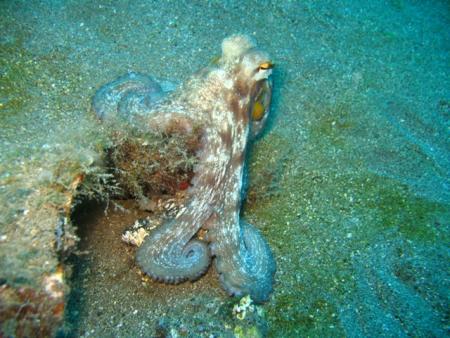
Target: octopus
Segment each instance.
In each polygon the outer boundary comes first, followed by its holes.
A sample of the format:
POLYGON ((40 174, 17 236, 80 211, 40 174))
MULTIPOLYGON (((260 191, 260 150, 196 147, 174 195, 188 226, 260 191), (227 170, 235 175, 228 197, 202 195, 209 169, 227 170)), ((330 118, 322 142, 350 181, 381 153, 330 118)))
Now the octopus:
POLYGON ((168 83, 140 73, 129 73, 100 88, 93 99, 93 109, 102 121, 125 120, 141 128, 163 131, 176 129, 188 134, 200 128, 200 144, 197 154, 198 161, 194 168, 194 174, 187 192, 187 202, 172 219, 168 220, 149 234, 137 250, 136 261, 139 267, 155 281, 172 284, 197 280, 207 271, 212 261, 218 274, 222 286, 232 296, 248 295, 256 302, 267 301, 272 291, 275 271, 275 261, 269 245, 257 228, 240 217, 241 206, 244 198, 244 166, 249 143, 260 134, 268 118, 272 93, 272 62, 268 55, 257 47, 256 43, 246 35, 233 35, 222 41, 222 54, 220 58, 195 74, 176 89, 168 83), (198 236, 200 229, 205 236, 198 236))

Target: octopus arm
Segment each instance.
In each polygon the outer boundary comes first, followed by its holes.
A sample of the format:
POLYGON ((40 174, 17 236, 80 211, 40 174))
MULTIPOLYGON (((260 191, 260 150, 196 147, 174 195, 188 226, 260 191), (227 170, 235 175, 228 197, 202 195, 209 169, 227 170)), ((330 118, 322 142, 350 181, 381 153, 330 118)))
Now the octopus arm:
POLYGON ((195 223, 197 220, 189 214, 182 214, 181 216, 164 224, 149 236, 138 250, 136 256, 137 262, 144 272, 149 275, 152 279, 166 283, 177 284, 187 280, 196 280, 205 273, 210 264, 210 255, 208 247, 205 243, 197 239, 193 238, 199 227, 195 223))
POLYGON ((258 230, 251 224, 241 221, 239 229, 241 233, 235 242, 232 235, 228 240, 222 238, 220 243, 228 243, 222 247, 220 254, 213 248, 213 254, 216 254, 215 263, 216 268, 219 273, 221 283, 224 288, 229 294, 239 296, 248 294, 256 302, 263 302, 267 300, 272 291, 273 279, 276 267, 275 261, 269 246, 258 230))

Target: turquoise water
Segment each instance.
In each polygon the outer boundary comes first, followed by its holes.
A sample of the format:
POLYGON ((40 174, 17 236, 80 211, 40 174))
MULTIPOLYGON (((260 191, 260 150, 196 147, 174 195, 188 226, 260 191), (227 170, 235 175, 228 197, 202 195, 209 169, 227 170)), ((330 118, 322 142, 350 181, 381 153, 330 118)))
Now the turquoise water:
MULTIPOLYGON (((95 160, 95 153, 107 142, 90 109, 92 96, 100 86, 131 70, 180 83, 220 54, 220 44, 224 37, 237 32, 252 35, 275 62, 272 115, 264 136, 254 145, 249 160, 249 187, 243 217, 261 230, 273 250, 277 264, 273 294, 256 317, 241 321, 231 311, 239 299, 229 298, 220 288, 213 271, 197 282, 176 287, 142 282, 131 267, 120 275, 102 257, 102 251, 87 243, 93 256, 89 264, 75 259, 74 292, 69 296, 62 336, 123 337, 161 335, 174 336, 337 336, 360 337, 385 336, 448 336, 449 315, 450 125, 450 7, 447 1, 348 1, 261 1, 159 2, 137 1, 4 1, 0 3, 0 113, 0 208, 4 248, 27 248, 32 228, 21 225, 22 211, 39 207, 38 199, 52 192, 41 187, 55 180, 68 185, 73 167, 88 168, 95 160), (73 164, 69 169, 57 167, 62 160, 73 164)), ((111 239, 112 251, 127 256, 119 240, 111 239)), ((11 271, 2 264, 6 280, 24 265, 16 264, 11 271)), ((116 223, 129 216, 113 214, 116 223)), ((0 248, 2 260, 12 251, 0 248)))

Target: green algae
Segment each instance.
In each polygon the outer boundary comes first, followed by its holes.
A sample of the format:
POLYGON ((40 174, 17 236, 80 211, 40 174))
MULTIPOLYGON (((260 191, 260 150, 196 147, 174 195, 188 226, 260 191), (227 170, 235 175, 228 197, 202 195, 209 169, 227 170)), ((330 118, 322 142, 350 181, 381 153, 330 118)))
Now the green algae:
MULTIPOLYGON (((271 134, 256 144, 252 155, 257 160, 250 162, 250 175, 249 200, 244 206, 245 216, 249 215, 262 231, 273 249, 278 264, 277 279, 273 300, 267 307, 270 330, 269 335, 294 333, 306 336, 345 335, 339 320, 336 304, 355 288, 351 255, 370 246, 379 236, 404 238, 417 243, 448 243, 449 238, 445 226, 450 213, 447 205, 432 201, 414 194, 409 187, 391 178, 377 175, 362 169, 364 164, 359 158, 352 165, 358 165, 358 170, 342 173, 322 165, 316 169, 311 169, 311 165, 301 165, 307 159, 296 159, 293 150, 296 146, 282 136, 271 134)), ((354 125, 348 118, 350 109, 335 109, 334 115, 324 115, 316 121, 323 121, 310 134, 323 139, 310 138, 309 142, 319 148, 328 144, 323 138, 341 140, 343 149, 350 147, 345 137, 346 130, 354 125), (343 122, 332 124, 340 117, 343 122), (336 118, 336 111, 340 112, 336 118)), ((316 157, 312 163, 318 162, 316 157)))
POLYGON ((448 217, 449 210, 447 205, 427 200, 427 199, 413 195, 407 187, 394 182, 390 179, 375 177, 366 179, 365 190, 364 192, 366 196, 362 203, 361 207, 371 210, 375 210, 377 214, 377 220, 376 224, 382 229, 395 228, 408 239, 421 242, 445 242, 449 240, 441 226, 448 217))
POLYGON ((403 0, 390 0, 390 3, 393 8, 397 10, 399 10, 399 11, 404 9, 405 5, 403 0))
POLYGON ((3 117, 7 114, 12 115, 21 110, 31 98, 28 78, 35 73, 35 66, 29 52, 23 46, 24 42, 27 37, 27 33, 23 36, 15 37, 13 41, 1 44, 0 53, 0 67, 2 70, 2 75, 0 78, 0 88, 2 92, 2 97, 0 103, 0 108, 3 117))
POLYGON ((245 328, 239 325, 237 325, 234 330, 233 332, 235 337, 238 338, 262 338, 263 334, 260 332, 258 328, 253 326, 254 327, 245 328))
MULTIPOLYGON (((256 212, 260 218, 276 223, 280 219, 295 219, 298 213, 310 217, 326 219, 331 210, 343 216, 357 214, 369 220, 371 226, 381 231, 390 228, 394 228, 411 240, 428 241, 434 241, 440 239, 439 224, 443 223, 443 218, 448 211, 447 206, 413 194, 408 187, 390 178, 378 176, 371 173, 340 174, 332 173, 325 174, 317 171, 301 171, 295 176, 284 175, 284 171, 274 170, 270 167, 257 167, 258 162, 254 162, 252 169, 252 175, 256 177, 250 186, 249 196, 259 196, 260 201, 247 204, 248 211, 256 212), (279 181, 283 178, 282 185, 289 185, 291 193, 286 195, 270 193, 266 198, 267 191, 272 185, 272 180, 279 181), (259 180, 265 180, 270 177, 266 185, 259 184, 259 180), (267 171, 272 174, 276 172, 279 177, 270 176, 267 171), (296 209, 290 208, 294 202, 296 209)), ((284 191, 284 187, 279 187, 280 191, 284 191)))
POLYGON ((336 308, 325 300, 321 298, 313 300, 310 305, 302 298, 293 299, 292 296, 285 295, 280 297, 277 300, 276 306, 279 312, 274 312, 269 310, 272 317, 270 318, 271 326, 269 336, 291 336, 295 335, 308 336, 343 336, 344 332, 340 326, 336 308))
MULTIPOLYGON (((68 69, 70 63, 68 59, 68 54, 72 51, 57 46, 48 52, 41 55, 33 54, 24 46, 26 41, 30 36, 22 32, 22 35, 12 37, 13 42, 7 42, 1 45, 0 52, 0 66, 3 72, 0 82, 0 86, 3 96, 0 108, 11 115, 16 115, 24 112, 24 108, 35 100, 43 99, 42 93, 49 92, 60 91, 60 94, 67 94, 79 86, 66 87, 65 85, 56 87, 55 84, 62 80, 65 82, 70 80, 66 78, 67 74, 74 75, 75 72, 68 69)), ((54 113, 61 111, 57 110, 54 113)))
POLYGON ((262 201, 267 201, 273 196, 275 196, 281 192, 280 182, 292 157, 292 151, 284 152, 282 150, 291 149, 286 139, 271 134, 270 139, 263 139, 257 143, 250 151, 249 159, 250 165, 249 171, 250 181, 250 188, 246 197, 245 206, 251 206, 257 203, 262 203, 262 201), (269 157, 264 157, 268 154, 272 155, 269 157))
POLYGON ((343 147, 346 143, 346 135, 350 134, 356 123, 352 115, 356 114, 355 110, 348 101, 343 100, 334 105, 320 107, 313 116, 309 130, 311 138, 317 141, 330 142, 337 147, 343 147))

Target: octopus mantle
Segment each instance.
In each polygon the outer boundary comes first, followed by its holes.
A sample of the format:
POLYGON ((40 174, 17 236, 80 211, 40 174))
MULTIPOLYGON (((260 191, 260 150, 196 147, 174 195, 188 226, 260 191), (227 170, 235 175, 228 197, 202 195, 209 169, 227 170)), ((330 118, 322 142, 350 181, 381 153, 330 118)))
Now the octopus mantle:
POLYGON ((244 168, 246 151, 249 140, 260 132, 267 118, 271 99, 272 85, 271 79, 272 65, 267 54, 259 50, 250 38, 240 35, 233 35, 222 42, 222 55, 219 61, 195 74, 185 83, 168 95, 164 95, 167 89, 152 78, 141 74, 129 73, 102 87, 94 97, 93 108, 101 120, 126 119, 142 127, 165 131, 175 127, 187 133, 200 126, 202 131, 201 144, 198 154, 198 163, 194 169, 195 174, 188 192, 188 202, 173 219, 165 223, 151 233, 137 251, 137 263, 152 279, 167 283, 178 283, 188 280, 196 280, 208 270, 212 257, 223 287, 229 294, 238 296, 249 294, 254 301, 261 302, 267 300, 272 289, 275 266, 275 262, 270 249, 264 238, 254 226, 240 219, 244 168), (196 236, 200 228, 207 232, 205 240, 199 240, 196 236))

